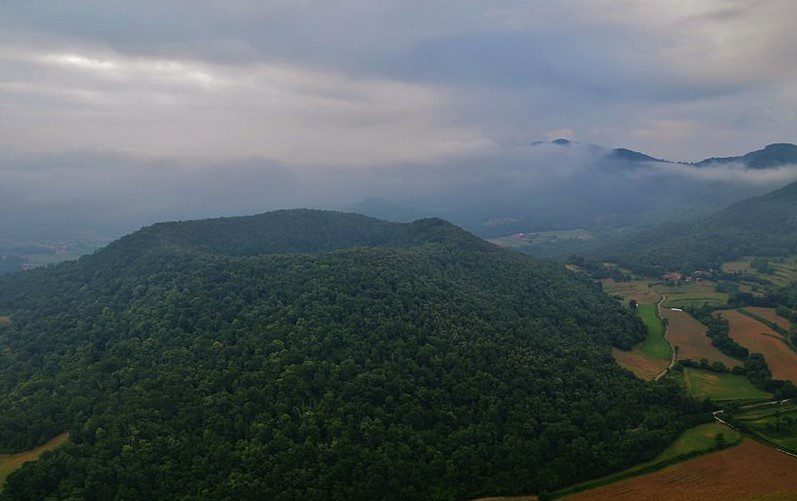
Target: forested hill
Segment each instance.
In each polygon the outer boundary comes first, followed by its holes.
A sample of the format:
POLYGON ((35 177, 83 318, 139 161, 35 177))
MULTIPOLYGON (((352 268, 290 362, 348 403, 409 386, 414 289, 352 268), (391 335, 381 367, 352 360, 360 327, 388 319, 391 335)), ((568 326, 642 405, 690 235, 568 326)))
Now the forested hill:
POLYGON ((761 196, 741 201, 717 213, 689 223, 676 222, 660 225, 597 245, 586 253, 609 258, 634 269, 655 275, 668 270, 687 270, 716 268, 724 261, 735 259, 746 255, 783 255, 797 252, 797 182, 761 196))
POLYGON ((629 347, 645 336, 641 324, 584 277, 523 255, 498 249, 441 220, 427 220, 399 226, 351 214, 290 211, 257 216, 151 226, 79 261, 0 278, 0 313, 13 321, 0 327, 0 452, 24 450, 67 430, 72 442, 11 474, 2 495, 10 499, 333 498, 459 499, 481 495, 539 492, 651 459, 678 435, 682 415, 698 409, 669 383, 646 384, 612 362, 609 345, 629 347))
POLYGON ((155 224, 123 238, 112 244, 104 251, 115 255, 125 252, 140 252, 155 247, 172 246, 234 256, 286 253, 313 253, 353 247, 407 247, 436 243, 448 243, 487 250, 490 246, 476 237, 440 219, 422 219, 409 224, 389 222, 352 213, 303 209, 277 211, 253 216, 224 218, 155 224))

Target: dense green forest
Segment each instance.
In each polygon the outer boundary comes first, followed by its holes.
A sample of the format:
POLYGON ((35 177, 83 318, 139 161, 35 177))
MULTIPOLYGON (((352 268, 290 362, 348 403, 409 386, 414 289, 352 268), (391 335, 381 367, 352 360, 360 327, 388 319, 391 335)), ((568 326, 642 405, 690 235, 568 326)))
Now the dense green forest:
POLYGON ((237 498, 462 498, 481 495, 541 492, 649 460, 671 443, 684 424, 682 416, 704 411, 671 382, 642 382, 612 362, 609 346, 628 348, 644 337, 643 325, 583 275, 490 245, 439 219, 405 224, 389 223, 350 214, 301 210, 277 212, 259 216, 154 225, 82 259, 31 272, 0 277, 0 314, 10 315, 14 323, 0 327, 0 452, 27 449, 68 430, 71 442, 12 474, 2 495, 10 499, 77 498, 98 499, 237 498))

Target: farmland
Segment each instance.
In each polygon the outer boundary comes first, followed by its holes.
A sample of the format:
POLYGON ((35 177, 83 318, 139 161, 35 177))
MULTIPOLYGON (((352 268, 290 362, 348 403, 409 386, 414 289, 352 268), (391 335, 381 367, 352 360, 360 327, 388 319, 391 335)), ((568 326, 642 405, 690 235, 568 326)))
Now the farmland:
POLYGON ((26 462, 36 460, 45 452, 52 450, 66 442, 69 438, 68 434, 64 433, 54 438, 45 444, 33 449, 15 454, 0 454, 0 491, 6 479, 10 474, 21 467, 26 462))
POLYGON ((667 286, 669 285, 659 285, 654 288, 661 293, 666 295, 666 300, 663 306, 668 307, 684 308, 692 306, 699 307, 706 303, 713 306, 720 306, 727 303, 728 293, 716 292, 714 289, 715 283, 708 281, 703 281, 699 283, 688 283, 681 285, 667 286))
POLYGON ((745 310, 770 322, 777 325, 786 330, 790 329, 790 322, 776 313, 774 308, 754 307, 744 307, 745 310))
POLYGON ((635 466, 617 473, 571 486, 554 493, 554 497, 564 496, 570 493, 586 491, 592 489, 638 475, 642 475, 647 472, 654 471, 685 458, 714 450, 717 446, 716 436, 721 433, 726 446, 738 445, 742 439, 741 434, 719 423, 714 422, 700 425, 687 430, 672 444, 664 451, 652 460, 635 466))
POLYGON ((748 410, 734 416, 735 420, 748 429, 781 448, 797 454, 797 404, 789 402, 777 405, 763 406, 748 410))
POLYGON ((737 500, 744 499, 793 499, 797 494, 797 460, 751 440, 745 440, 741 445, 679 463, 661 470, 645 475, 631 478, 566 497, 569 500, 619 500, 660 499, 676 500, 713 499, 737 500))
POLYGON ((710 398, 715 401, 756 400, 770 398, 771 395, 756 388, 745 376, 725 373, 718 373, 685 367, 682 374, 672 376, 678 378, 683 384, 689 394, 699 398, 710 398))
POLYGON ((615 361, 621 366, 629 370, 641 379, 648 380, 652 380, 666 368, 669 364, 669 360, 654 359, 644 355, 636 349, 629 351, 624 351, 616 348, 612 348, 612 355, 615 361))
POLYGON ((747 348, 752 352, 762 353, 774 378, 791 381, 797 384, 797 354, 786 344, 781 335, 765 325, 736 311, 723 311, 722 316, 728 320, 730 328, 730 335, 733 340, 747 348))
POLYGON ((637 312, 647 329, 647 335, 644 341, 640 342, 629 351, 622 351, 613 347, 612 354, 616 362, 623 367, 632 371, 637 377, 650 381, 663 372, 669 364, 671 357, 671 349, 664 336, 665 330, 664 326, 656 313, 656 306, 648 304, 638 306, 637 312))
POLYGON ((762 273, 755 269, 751 265, 752 257, 747 257, 737 261, 725 262, 721 268, 727 273, 732 273, 737 272, 751 275, 760 279, 765 280, 779 287, 781 287, 793 282, 797 281, 797 256, 790 256, 784 258, 769 260, 769 263, 774 270, 774 274, 762 273))
POLYGON ((704 358, 711 362, 721 362, 728 368, 740 365, 739 361, 724 354, 711 344, 711 340, 706 335, 706 326, 696 320, 686 312, 663 308, 661 314, 668 322, 668 337, 673 346, 678 346, 677 359, 682 360, 688 359, 699 361, 704 358))
POLYGON ((636 299, 639 304, 655 304, 659 302, 661 297, 661 293, 654 290, 650 285, 648 280, 641 279, 624 282, 617 282, 611 279, 605 279, 602 282, 605 293, 611 296, 616 296, 621 298, 623 304, 628 304, 630 299, 636 299))

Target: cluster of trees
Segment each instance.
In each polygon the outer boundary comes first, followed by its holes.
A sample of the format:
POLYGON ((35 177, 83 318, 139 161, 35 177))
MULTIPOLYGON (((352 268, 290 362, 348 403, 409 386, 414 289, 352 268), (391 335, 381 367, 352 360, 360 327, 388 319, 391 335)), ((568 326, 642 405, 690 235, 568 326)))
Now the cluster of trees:
POLYGON ((645 337, 644 326, 586 277, 489 245, 437 219, 397 226, 349 215, 298 211, 254 218, 150 227, 79 261, 0 279, 0 311, 12 312, 14 323, 0 331, 0 452, 26 449, 68 430, 71 442, 10 475, 3 495, 13 499, 76 498, 100 499, 239 498, 462 498, 499 493, 516 494, 550 490, 651 459, 674 439, 684 426, 682 416, 707 410, 671 382, 645 383, 613 363, 609 346, 629 348, 645 337))

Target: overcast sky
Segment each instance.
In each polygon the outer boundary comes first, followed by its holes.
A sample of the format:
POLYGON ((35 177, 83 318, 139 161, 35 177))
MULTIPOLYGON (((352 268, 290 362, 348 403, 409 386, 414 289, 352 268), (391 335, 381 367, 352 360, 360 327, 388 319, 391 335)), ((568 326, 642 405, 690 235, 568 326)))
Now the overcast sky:
POLYGON ((797 2, 790 0, 562 0, 551 1, 393 0, 135 0, 4 0, 0 5, 0 147, 8 154, 34 154, 79 151, 143 155, 157 158, 223 160, 260 157, 287 164, 352 166, 428 160, 559 136, 612 146, 626 146, 667 158, 693 160, 709 156, 739 154, 775 141, 793 141, 797 135, 797 2))
POLYGON ((797 2, 793 0, 401 0, 3 0, 0 4, 0 233, 9 221, 30 227, 24 217, 37 211, 72 220, 101 215, 111 219, 138 211, 136 223, 171 217, 241 213, 314 202, 333 206, 334 191, 349 190, 348 200, 369 195, 354 175, 336 176, 343 169, 383 169, 412 165, 410 183, 425 184, 417 175, 426 166, 457 165, 461 159, 524 158, 530 142, 563 137, 610 147, 623 146, 675 161, 742 154, 773 142, 797 141, 797 2))

